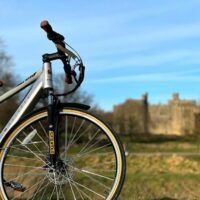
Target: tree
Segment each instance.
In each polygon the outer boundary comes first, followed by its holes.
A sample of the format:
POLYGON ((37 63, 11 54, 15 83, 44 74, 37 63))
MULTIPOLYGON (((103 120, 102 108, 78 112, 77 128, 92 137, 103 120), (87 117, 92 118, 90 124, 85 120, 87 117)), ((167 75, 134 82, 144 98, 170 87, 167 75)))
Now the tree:
MULTIPOLYGON (((77 90, 73 93, 63 97, 61 97, 61 101, 62 100, 65 102, 82 103, 82 104, 91 105, 93 101, 93 96, 84 91, 79 88, 78 90, 77 90)), ((65 93, 69 91, 73 88, 74 88, 74 84, 70 84, 65 83, 64 72, 62 73, 64 74, 57 74, 54 79, 55 94, 56 93, 65 93)))
MULTIPOLYGON (((8 56, 4 49, 5 49, 5 47, 2 41, 0 39, 0 80, 4 83, 4 87, 0 87, 0 96, 6 92, 9 89, 16 85, 16 77, 14 73, 13 73, 14 71, 12 67, 13 65, 13 63, 10 56, 8 56)), ((17 97, 12 97, 11 99, 6 101, 1 104, 0 105, 0 130, 1 130, 13 113, 17 106, 17 97)))
POLYGON ((113 110, 113 125, 116 131, 122 134, 132 135, 140 133, 146 133, 146 129, 147 123, 145 119, 146 119, 146 115, 147 115, 145 111, 146 105, 144 105, 144 100, 136 100, 128 99, 122 104, 115 106, 113 110))

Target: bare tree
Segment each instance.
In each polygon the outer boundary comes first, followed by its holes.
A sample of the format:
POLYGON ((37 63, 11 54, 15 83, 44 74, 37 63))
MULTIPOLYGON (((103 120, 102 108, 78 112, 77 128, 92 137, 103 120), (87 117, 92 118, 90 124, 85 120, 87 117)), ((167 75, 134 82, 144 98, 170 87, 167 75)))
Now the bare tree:
MULTIPOLYGON (((84 91, 79 88, 78 90, 77 90, 73 93, 68 95, 68 96, 60 98, 64 101, 67 102, 80 103, 88 105, 91 105, 93 101, 93 96, 84 91)), ((65 74, 57 74, 54 79, 55 93, 65 93, 71 90, 74 87, 75 81, 74 84, 67 84, 63 81, 65 80, 64 75, 65 74)))
MULTIPOLYGON (((4 49, 5 49, 5 47, 1 39, 0 41, 0 79, 3 83, 4 84, 3 87, 0 87, 0 95, 1 95, 14 86, 16 82, 16 76, 15 76, 13 68, 12 69, 13 63, 10 56, 8 56, 4 49)), ((0 105, 0 129, 3 127, 10 117, 16 108, 17 104, 17 97, 12 97, 11 99, 6 101, 1 104, 0 105)))

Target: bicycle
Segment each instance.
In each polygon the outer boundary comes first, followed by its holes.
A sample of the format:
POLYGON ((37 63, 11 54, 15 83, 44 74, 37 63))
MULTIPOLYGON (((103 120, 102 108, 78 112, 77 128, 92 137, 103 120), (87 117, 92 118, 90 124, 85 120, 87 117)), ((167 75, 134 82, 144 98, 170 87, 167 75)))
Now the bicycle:
POLYGON ((0 135, 0 196, 2 200, 32 199, 65 199, 70 200, 101 199, 114 200, 119 196, 124 181, 126 164, 122 145, 114 131, 101 120, 88 112, 90 106, 77 103, 62 103, 59 99, 60 96, 66 96, 77 90, 83 81, 85 68, 81 58, 77 52, 65 42, 65 37, 54 31, 48 21, 44 20, 40 26, 46 31, 48 39, 52 41, 56 46, 58 52, 43 55, 43 67, 17 86, 0 96, 0 104, 9 98, 30 85, 33 85, 16 111, 2 131, 0 135), (63 64, 67 84, 75 83, 74 87, 66 93, 59 94, 55 94, 53 83, 53 78, 51 62, 55 60, 61 60, 63 64), (41 98, 47 99, 47 104, 45 107, 29 112, 41 98))

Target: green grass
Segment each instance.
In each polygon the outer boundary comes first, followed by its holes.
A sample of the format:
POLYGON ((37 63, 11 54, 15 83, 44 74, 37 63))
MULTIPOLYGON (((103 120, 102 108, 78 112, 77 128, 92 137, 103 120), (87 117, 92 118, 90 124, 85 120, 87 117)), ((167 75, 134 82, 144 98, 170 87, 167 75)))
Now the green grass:
POLYGON ((126 149, 131 152, 178 152, 176 151, 182 152, 186 152, 190 151, 191 152, 195 152, 199 151, 200 153, 200 137, 190 136, 181 137, 179 136, 173 136, 153 135, 136 135, 138 136, 134 136, 130 137, 126 136, 121 137, 121 138, 126 145, 126 149))
POLYGON ((199 149, 200 142, 200 138, 192 136, 183 137, 171 136, 148 136, 135 136, 131 138, 122 137, 122 139, 128 152, 127 161, 127 172, 126 179, 120 199, 133 200, 170 200, 174 199, 181 200, 195 200, 200 199, 200 147, 199 149))
MULTIPOLYGON (((124 136, 121 138, 128 153, 127 160, 127 173, 125 183, 121 194, 118 200, 196 200, 200 199, 200 137, 192 136, 179 137, 177 136, 149 135, 139 135, 130 137, 124 136)), ((99 163, 104 163, 106 158, 108 162, 114 158, 107 155, 107 157, 90 154, 87 158, 87 155, 83 160, 77 161, 77 166, 95 166, 99 163)), ((84 146, 80 144, 80 146, 75 146, 71 152, 73 154, 79 151, 84 146)), ((68 194, 68 200, 73 199, 72 194, 68 194)), ((112 168, 112 166, 108 164, 107 168, 112 168)), ((42 199, 48 199, 47 195, 42 199)), ((21 163, 23 159, 17 161, 21 163)), ((53 188, 50 188, 50 194, 53 188)), ((96 190, 96 186, 92 186, 96 190)), ((86 185, 90 184, 89 181, 86 185)), ((10 158, 10 160, 14 158, 10 158)), ((9 174, 8 170, 7 174, 9 174)))
POLYGON ((200 178, 195 175, 189 174, 184 174, 166 173, 162 173, 154 175, 149 173, 141 173, 135 174, 133 177, 133 174, 127 173, 127 178, 125 184, 125 186, 121 195, 122 200, 123 199, 131 199, 129 200, 136 199, 162 199, 166 198, 175 199, 183 199, 187 200, 192 199, 198 199, 200 192, 198 189, 200 185, 200 178))

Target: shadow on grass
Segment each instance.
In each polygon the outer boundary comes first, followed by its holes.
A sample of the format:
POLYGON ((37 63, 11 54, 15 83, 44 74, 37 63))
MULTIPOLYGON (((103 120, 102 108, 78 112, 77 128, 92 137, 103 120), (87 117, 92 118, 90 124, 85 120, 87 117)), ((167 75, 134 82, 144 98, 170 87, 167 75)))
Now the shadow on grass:
POLYGON ((133 135, 121 136, 121 139, 125 142, 129 142, 146 143, 158 143, 175 142, 187 142, 191 143, 198 142, 200 139, 200 137, 196 135, 183 136, 171 135, 161 135, 143 134, 137 134, 133 135))

